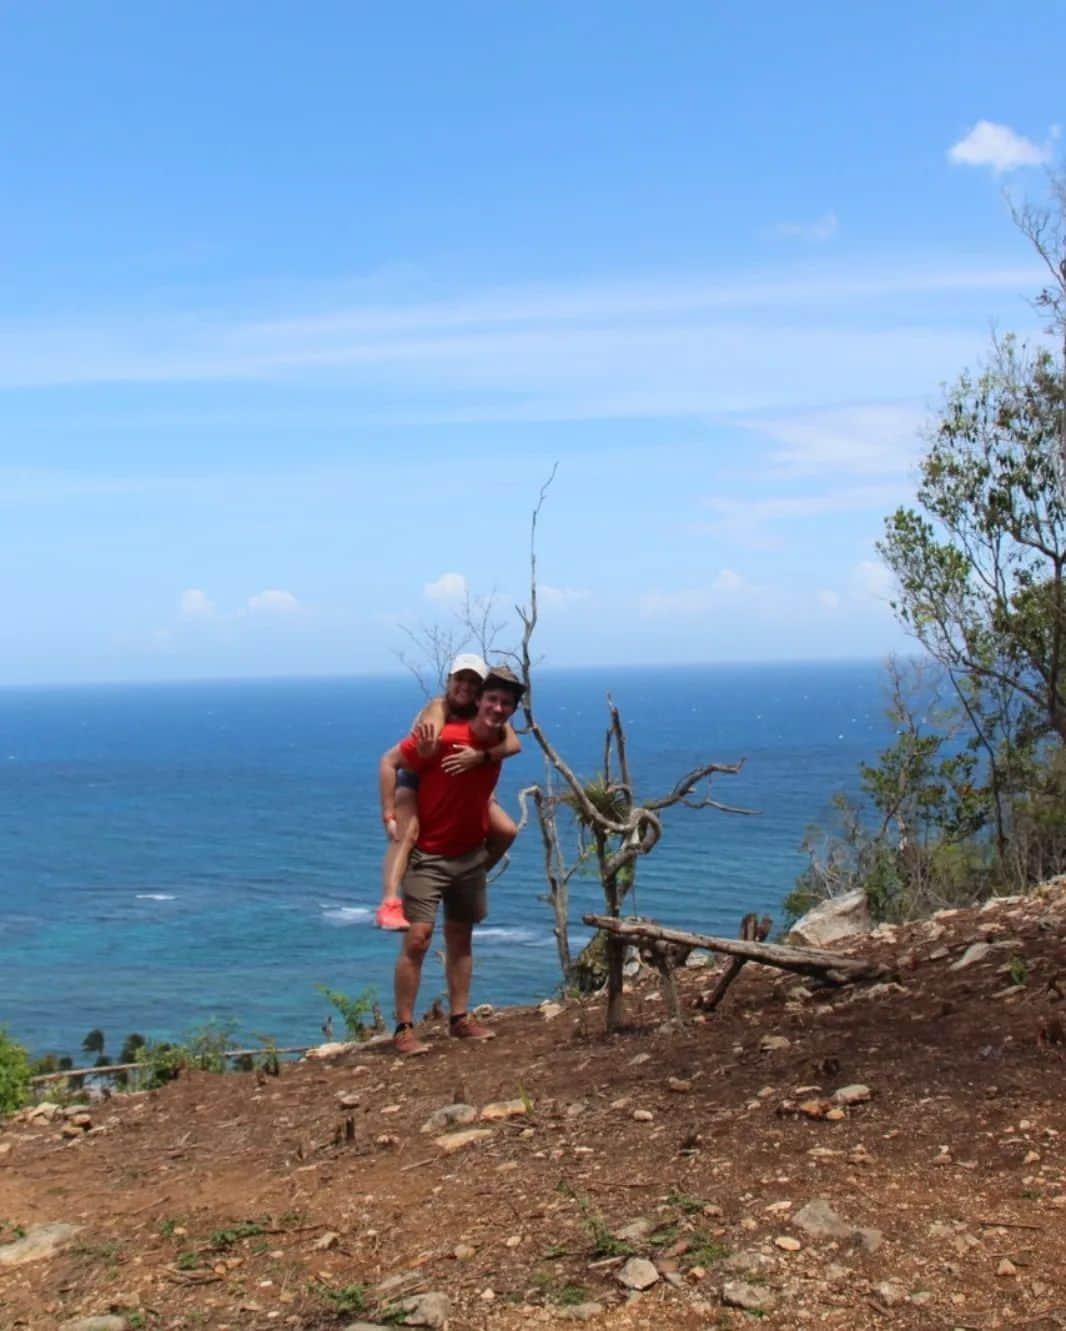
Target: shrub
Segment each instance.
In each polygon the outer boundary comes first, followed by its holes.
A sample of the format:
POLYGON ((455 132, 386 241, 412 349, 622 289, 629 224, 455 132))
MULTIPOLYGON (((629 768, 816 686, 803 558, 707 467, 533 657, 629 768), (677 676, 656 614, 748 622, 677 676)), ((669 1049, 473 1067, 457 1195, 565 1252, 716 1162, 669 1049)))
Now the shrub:
POLYGON ((29 1099, 31 1070, 26 1050, 8 1037, 5 1029, 0 1026, 0 1114, 11 1113, 24 1105, 29 1099))

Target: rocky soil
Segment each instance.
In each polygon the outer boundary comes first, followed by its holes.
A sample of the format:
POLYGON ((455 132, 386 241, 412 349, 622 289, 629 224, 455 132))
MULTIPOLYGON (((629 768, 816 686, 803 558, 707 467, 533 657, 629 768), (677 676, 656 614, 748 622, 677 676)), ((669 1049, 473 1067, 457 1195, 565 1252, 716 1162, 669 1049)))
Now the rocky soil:
MULTIPOLYGON (((484 1045, 450 1040, 429 1024, 430 1055, 403 1062, 386 1047, 364 1047, 283 1067, 279 1077, 188 1075, 162 1089, 82 1107, 39 1106, 0 1125, 0 1328, 127 1331, 138 1328, 319 1329, 399 1324, 503 1331, 584 1321, 601 1328, 877 1328, 1066 1328, 1066 1042, 1066 881, 1034 893, 900 929, 883 928, 840 946, 878 958, 891 974, 878 982, 828 990, 749 964, 713 1016, 691 1015, 682 1032, 664 1027, 656 978, 635 982, 629 1031, 606 1039, 597 1002, 497 1012, 497 1039, 484 1045)), ((687 968, 681 980, 687 1000, 712 984, 710 970, 687 968)))

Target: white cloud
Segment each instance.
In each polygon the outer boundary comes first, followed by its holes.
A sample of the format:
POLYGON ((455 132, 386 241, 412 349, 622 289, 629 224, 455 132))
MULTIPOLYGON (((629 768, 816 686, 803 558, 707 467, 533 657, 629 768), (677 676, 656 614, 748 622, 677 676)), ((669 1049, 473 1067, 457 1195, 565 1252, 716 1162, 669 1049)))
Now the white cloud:
POLYGON ((423 589, 423 594, 426 599, 439 604, 443 604, 456 601, 466 597, 468 585, 464 575, 460 573, 446 572, 441 575, 434 581, 426 584, 423 589))
POLYGON ((851 578, 854 594, 861 599, 882 602, 887 602, 893 594, 896 586, 894 575, 882 562, 873 560, 862 561, 853 568, 851 578))
POLYGON ((820 606, 824 609, 831 612, 836 611, 840 605, 840 596, 836 591, 829 589, 820 589, 815 596, 820 606))
POLYGON ((739 603, 746 609, 764 608, 772 598, 769 590, 752 584, 734 570, 726 568, 721 570, 708 585, 670 591, 654 590, 639 597, 639 608, 641 615, 647 618, 680 618, 701 616, 728 606, 735 608, 739 603))
POLYGON ((298 612, 303 608, 297 598, 290 592, 280 589, 267 589, 248 598, 247 611, 253 614, 290 615, 298 612))
POLYGON ((537 589, 538 601, 541 607, 546 609, 567 610, 580 603, 589 599, 591 593, 587 590, 564 587, 555 587, 549 584, 540 583, 537 589))
POLYGON ((1022 167, 1044 165, 1052 159, 1050 145, 1039 145, 1007 126, 982 119, 977 122, 969 132, 948 150, 948 159, 955 164, 990 168, 997 175, 1022 167))
POLYGON ((808 222, 784 221, 773 227, 777 235, 820 243, 830 240, 837 232, 839 228, 838 218, 833 211, 828 211, 817 219, 808 222))
POLYGON ((781 545, 785 538, 776 527, 782 523, 807 521, 831 514, 871 511, 880 515, 903 499, 898 485, 867 485, 809 494, 781 495, 750 499, 716 496, 704 500, 704 506, 713 516, 698 528, 735 545, 751 549, 772 549, 781 545))
POLYGON ((825 470, 837 475, 849 472, 856 474, 905 474, 911 469, 920 450, 920 435, 927 413, 916 404, 887 404, 869 403, 781 417, 759 418, 744 422, 745 426, 778 440, 784 446, 771 453, 770 460, 784 471, 795 474, 810 474, 825 470))
POLYGON ((200 589, 193 588, 183 591, 180 598, 179 609, 181 616, 188 619, 207 618, 214 616, 216 609, 215 603, 200 589))

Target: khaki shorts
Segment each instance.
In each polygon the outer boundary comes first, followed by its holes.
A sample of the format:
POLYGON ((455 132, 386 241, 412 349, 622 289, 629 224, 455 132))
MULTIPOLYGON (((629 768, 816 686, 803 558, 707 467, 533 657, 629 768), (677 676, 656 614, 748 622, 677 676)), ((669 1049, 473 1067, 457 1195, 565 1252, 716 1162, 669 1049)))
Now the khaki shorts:
POLYGON ((445 921, 474 925, 487 916, 486 872, 484 868, 487 852, 483 845, 463 855, 451 858, 427 853, 414 847, 402 884, 403 912, 410 923, 434 923, 438 906, 443 900, 445 921))

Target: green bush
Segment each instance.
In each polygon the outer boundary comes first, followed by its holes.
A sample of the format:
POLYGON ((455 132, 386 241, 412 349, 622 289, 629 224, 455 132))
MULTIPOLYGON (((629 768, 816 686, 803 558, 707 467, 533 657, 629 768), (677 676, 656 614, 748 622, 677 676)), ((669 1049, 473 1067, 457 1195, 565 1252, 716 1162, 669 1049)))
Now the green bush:
POLYGON ((11 1113, 27 1103, 29 1096, 31 1070, 26 1050, 9 1038, 4 1028, 0 1026, 0 1114, 11 1113))
POLYGON ((349 1040, 362 1042, 369 1038, 374 1029, 375 990, 371 987, 366 988, 353 998, 341 991, 335 990, 323 984, 319 984, 314 987, 334 1006, 344 1020, 349 1040), (365 1020, 369 1015, 370 1021, 365 1020))

